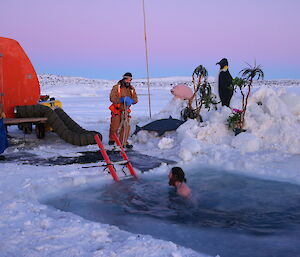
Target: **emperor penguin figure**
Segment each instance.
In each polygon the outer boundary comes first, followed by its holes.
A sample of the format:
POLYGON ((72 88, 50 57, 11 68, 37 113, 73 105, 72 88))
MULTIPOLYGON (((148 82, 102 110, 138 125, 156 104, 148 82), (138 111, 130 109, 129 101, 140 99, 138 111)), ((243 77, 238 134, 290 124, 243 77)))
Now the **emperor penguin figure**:
POLYGON ((228 60, 225 58, 222 59, 222 60, 215 64, 218 65, 219 63, 220 67, 220 70, 218 80, 218 88, 219 96, 223 107, 225 104, 225 106, 230 107, 230 103, 233 93, 234 90, 232 85, 232 81, 233 79, 228 69, 228 60))

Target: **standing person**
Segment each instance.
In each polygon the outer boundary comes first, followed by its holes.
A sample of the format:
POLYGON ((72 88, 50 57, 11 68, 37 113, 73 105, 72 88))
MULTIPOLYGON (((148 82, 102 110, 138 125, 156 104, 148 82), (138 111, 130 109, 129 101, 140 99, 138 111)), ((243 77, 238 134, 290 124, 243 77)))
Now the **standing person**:
POLYGON ((109 135, 109 145, 114 145, 114 141, 113 136, 116 132, 121 142, 126 148, 131 149, 133 146, 127 142, 130 131, 130 117, 131 119, 130 112, 131 112, 130 107, 132 104, 136 104, 138 101, 137 95, 135 89, 131 84, 132 79, 132 75, 130 72, 126 72, 121 80, 115 85, 113 87, 110 93, 110 100, 112 104, 109 108, 111 111, 111 119, 109 135))
POLYGON ((225 104, 225 106, 230 107, 230 102, 233 95, 234 90, 232 85, 232 81, 233 79, 228 69, 228 60, 225 58, 222 59, 222 60, 217 63, 216 64, 216 65, 220 65, 220 70, 218 80, 218 88, 219 96, 223 107, 225 104))
POLYGON ((0 160, 4 160, 5 159, 3 155, 1 155, 8 146, 8 142, 7 138, 6 129, 4 123, 4 119, 5 115, 3 111, 2 110, 2 104, 0 104, 0 160))
POLYGON ((176 193, 181 196, 185 197, 189 197, 191 193, 191 192, 190 188, 186 185, 186 180, 184 171, 179 167, 173 167, 170 172, 168 176, 169 178, 169 185, 174 186, 176 189, 176 193))

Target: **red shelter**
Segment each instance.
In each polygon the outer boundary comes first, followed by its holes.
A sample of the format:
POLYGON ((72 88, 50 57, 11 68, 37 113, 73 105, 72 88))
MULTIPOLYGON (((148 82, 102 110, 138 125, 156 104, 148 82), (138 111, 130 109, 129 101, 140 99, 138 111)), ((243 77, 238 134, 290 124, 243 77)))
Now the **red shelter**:
POLYGON ((23 49, 17 41, 11 39, 0 37, 0 105, 2 105, 6 118, 14 118, 14 107, 18 105, 32 105, 37 104, 40 96, 40 87, 37 75, 30 61, 23 49))

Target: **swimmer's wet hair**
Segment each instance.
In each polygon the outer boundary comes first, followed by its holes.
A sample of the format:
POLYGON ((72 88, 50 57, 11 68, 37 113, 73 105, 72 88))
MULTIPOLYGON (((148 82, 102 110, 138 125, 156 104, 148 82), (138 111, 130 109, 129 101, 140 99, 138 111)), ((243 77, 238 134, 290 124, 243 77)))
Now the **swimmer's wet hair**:
POLYGON ((185 174, 183 170, 181 169, 183 168, 178 167, 174 167, 171 169, 172 175, 173 177, 174 175, 174 179, 177 181, 182 182, 186 182, 185 174))

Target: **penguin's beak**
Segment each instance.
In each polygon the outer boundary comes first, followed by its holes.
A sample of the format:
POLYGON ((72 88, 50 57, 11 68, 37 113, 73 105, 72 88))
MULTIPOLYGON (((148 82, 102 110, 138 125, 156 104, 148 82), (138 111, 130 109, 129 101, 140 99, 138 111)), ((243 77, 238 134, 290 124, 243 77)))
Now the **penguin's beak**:
POLYGON ((216 65, 220 65, 220 62, 219 62, 217 63, 216 64, 216 65))

